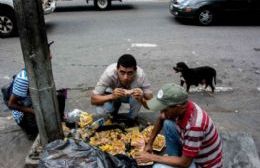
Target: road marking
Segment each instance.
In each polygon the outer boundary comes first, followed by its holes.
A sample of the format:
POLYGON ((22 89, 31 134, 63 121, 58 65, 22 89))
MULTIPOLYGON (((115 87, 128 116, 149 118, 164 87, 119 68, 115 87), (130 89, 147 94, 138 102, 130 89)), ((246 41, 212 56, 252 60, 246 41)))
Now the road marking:
POLYGON ((194 51, 192 51, 192 54, 196 56, 199 55, 194 51))
POLYGON ((124 2, 168 2, 168 0, 124 0, 124 2))
POLYGON ((7 80, 12 79, 8 76, 4 76, 0 78, 5 79, 7 80))
POLYGON ((131 47, 157 47, 157 44, 143 43, 133 43, 132 42, 131 47))
MULTIPOLYGON (((215 92, 230 92, 234 90, 232 87, 216 87, 215 90, 215 92)), ((200 92, 205 91, 204 87, 197 87, 196 88, 192 88, 191 87, 190 92, 200 92)), ((205 90, 207 91, 211 91, 211 90, 209 87, 205 90)))

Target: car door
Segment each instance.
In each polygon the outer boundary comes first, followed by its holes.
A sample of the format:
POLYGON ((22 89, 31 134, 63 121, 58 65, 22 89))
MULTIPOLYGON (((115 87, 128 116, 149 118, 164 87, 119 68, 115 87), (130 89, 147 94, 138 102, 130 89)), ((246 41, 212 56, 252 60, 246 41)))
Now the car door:
POLYGON ((250 10, 252 10, 256 11, 260 13, 260 0, 249 0, 250 10))
MULTIPOLYGON (((249 8, 249 1, 251 0, 227 0, 226 3, 226 8, 225 10, 229 12, 236 12, 247 11, 249 8)), ((255 0, 257 1, 259 0, 255 0)))

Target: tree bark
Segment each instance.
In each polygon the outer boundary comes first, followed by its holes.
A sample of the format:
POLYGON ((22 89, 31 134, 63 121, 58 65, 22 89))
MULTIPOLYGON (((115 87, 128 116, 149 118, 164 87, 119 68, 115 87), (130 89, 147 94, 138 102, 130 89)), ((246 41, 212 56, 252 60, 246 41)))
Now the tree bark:
POLYGON ((58 104, 56 94, 55 84, 53 78, 51 63, 50 56, 49 58, 50 52, 48 46, 47 37, 45 27, 45 23, 43 13, 42 4, 41 0, 14 0, 14 4, 17 23, 22 51, 26 69, 28 75, 29 81, 29 91, 32 98, 34 112, 35 114, 40 136, 41 144, 44 145, 54 140, 63 138, 63 133, 62 129, 61 122, 58 110, 58 104))

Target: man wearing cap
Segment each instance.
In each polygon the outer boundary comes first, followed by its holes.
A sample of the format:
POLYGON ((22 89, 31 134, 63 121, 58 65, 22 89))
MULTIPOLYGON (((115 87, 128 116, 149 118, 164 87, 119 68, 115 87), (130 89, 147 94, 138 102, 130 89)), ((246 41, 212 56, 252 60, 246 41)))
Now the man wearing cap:
POLYGON ((197 104, 189 100, 186 91, 178 85, 172 83, 170 84, 165 84, 158 92, 157 96, 147 103, 150 110, 155 111, 160 111, 160 114, 157 120, 148 143, 145 148, 145 152, 142 153, 135 159, 140 163, 153 161, 157 163, 152 167, 169 168, 174 167, 205 168, 219 168, 223 167, 222 160, 222 143, 216 128, 213 123, 213 122, 206 112, 200 108, 197 104), (166 139, 166 151, 167 155, 161 156, 152 153, 152 145, 155 138, 162 128, 166 139))

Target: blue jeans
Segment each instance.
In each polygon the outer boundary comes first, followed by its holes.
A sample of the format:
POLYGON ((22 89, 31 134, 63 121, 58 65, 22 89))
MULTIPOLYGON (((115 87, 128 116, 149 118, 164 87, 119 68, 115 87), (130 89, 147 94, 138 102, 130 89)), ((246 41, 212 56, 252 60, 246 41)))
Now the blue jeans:
POLYGON ((128 103, 130 106, 130 108, 128 112, 128 117, 132 119, 136 118, 141 107, 141 105, 137 100, 130 96, 128 97, 124 97, 120 99, 110 102, 108 102, 104 103, 104 105, 96 107, 96 113, 99 115, 106 115, 111 114, 113 117, 113 115, 117 115, 120 107, 121 105, 121 103, 128 103))
MULTIPOLYGON (((181 156, 182 154, 182 145, 180 140, 180 136, 176 128, 176 123, 170 120, 165 120, 163 124, 163 130, 166 140, 166 153, 170 156, 181 156)), ((175 167, 163 164, 157 163, 153 165, 153 168, 173 168, 175 167)), ((190 168, 194 168, 196 167, 193 161, 192 164, 188 167, 190 168)))

